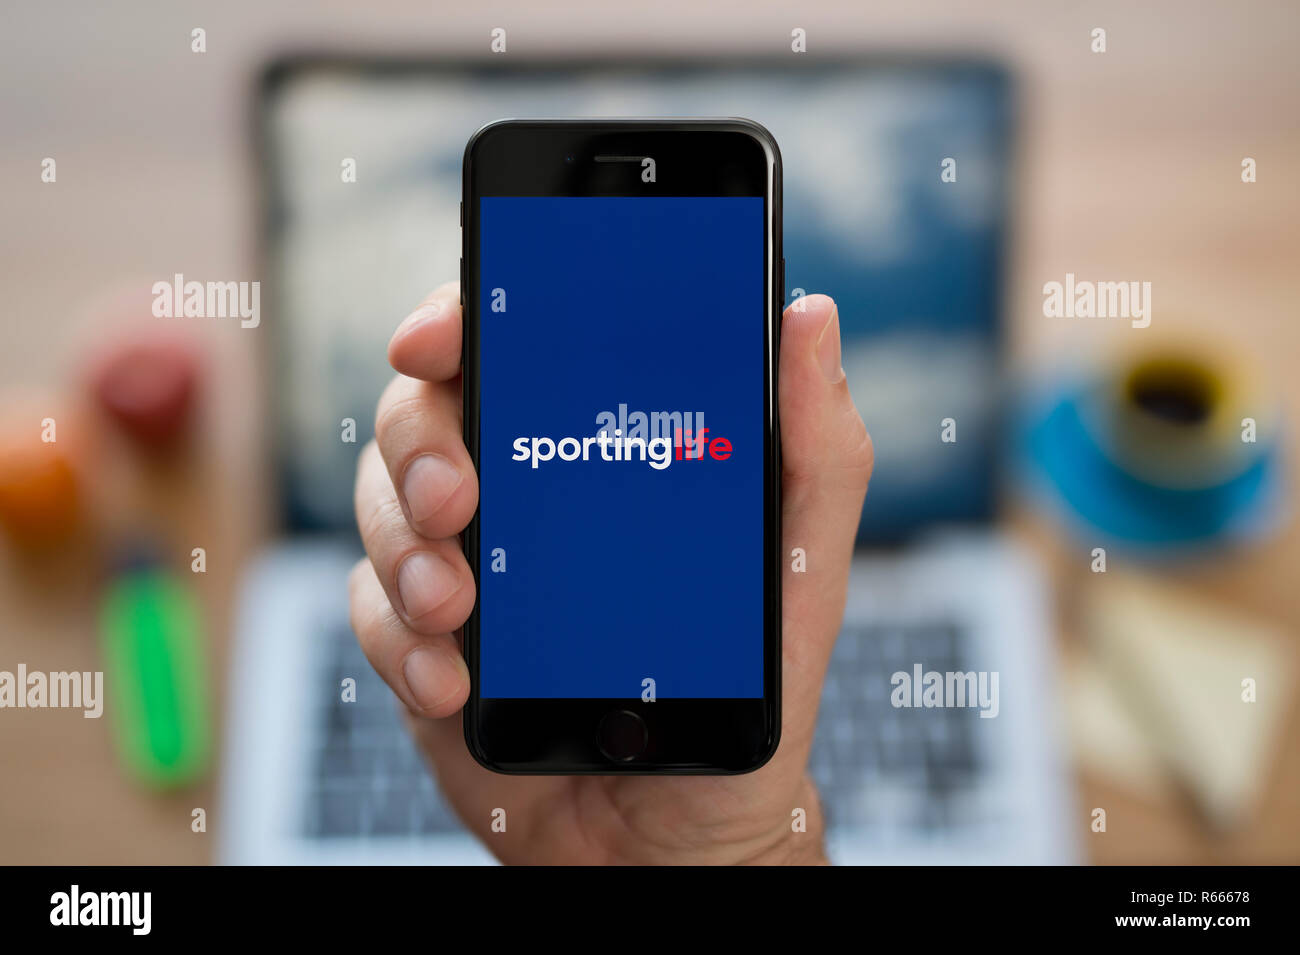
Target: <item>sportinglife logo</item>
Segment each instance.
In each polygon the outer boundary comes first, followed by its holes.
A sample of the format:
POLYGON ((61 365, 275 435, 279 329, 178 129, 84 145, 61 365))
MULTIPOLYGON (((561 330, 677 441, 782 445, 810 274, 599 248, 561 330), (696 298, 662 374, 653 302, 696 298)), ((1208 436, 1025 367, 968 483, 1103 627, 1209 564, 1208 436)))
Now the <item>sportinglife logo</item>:
POLYGON ((702 412, 629 412, 626 403, 619 403, 618 412, 604 411, 596 414, 596 435, 559 438, 522 436, 514 439, 512 461, 529 461, 531 469, 537 469, 540 463, 557 459, 565 462, 596 460, 611 462, 642 462, 657 470, 665 470, 675 461, 727 461, 733 453, 731 441, 723 436, 710 436, 702 412))

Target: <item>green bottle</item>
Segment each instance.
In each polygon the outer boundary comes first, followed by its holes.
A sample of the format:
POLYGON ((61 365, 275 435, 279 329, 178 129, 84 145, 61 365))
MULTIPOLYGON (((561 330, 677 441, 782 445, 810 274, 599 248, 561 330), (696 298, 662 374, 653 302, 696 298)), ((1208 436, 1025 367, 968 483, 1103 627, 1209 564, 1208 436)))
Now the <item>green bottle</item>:
POLYGON ((211 747, 208 688, 198 607, 189 588, 159 565, 137 562, 110 580, 101 607, 101 626, 105 667, 105 705, 110 711, 120 755, 129 772, 143 783, 158 788, 179 787, 195 780, 205 771, 211 747))

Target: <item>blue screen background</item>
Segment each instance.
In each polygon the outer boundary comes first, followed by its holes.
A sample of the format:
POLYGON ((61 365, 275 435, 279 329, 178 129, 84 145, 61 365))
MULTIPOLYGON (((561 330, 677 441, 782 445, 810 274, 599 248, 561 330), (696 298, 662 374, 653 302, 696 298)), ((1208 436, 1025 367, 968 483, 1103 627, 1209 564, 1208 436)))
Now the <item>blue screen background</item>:
POLYGON ((643 198, 490 197, 480 199, 480 523, 480 695, 491 698, 640 698, 643 678, 654 678, 658 698, 750 698, 763 696, 764 201, 761 197, 643 198), (621 402, 631 411, 702 412, 711 437, 727 437, 734 451, 727 461, 674 461, 662 472, 640 461, 605 462, 594 445, 588 461, 513 462, 515 438, 595 436, 598 412, 617 412, 621 402), (491 572, 493 549, 506 551, 506 573, 491 572), (506 312, 491 311, 494 288, 506 290, 506 312))

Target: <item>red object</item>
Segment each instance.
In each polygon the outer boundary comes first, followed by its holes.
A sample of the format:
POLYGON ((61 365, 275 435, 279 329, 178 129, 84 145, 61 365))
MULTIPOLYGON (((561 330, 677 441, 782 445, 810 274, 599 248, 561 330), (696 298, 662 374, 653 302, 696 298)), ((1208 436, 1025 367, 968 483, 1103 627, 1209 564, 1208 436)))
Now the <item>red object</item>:
POLYGON ((183 429, 190 415, 197 389, 198 365, 192 350, 181 342, 169 342, 122 344, 103 359, 93 377, 91 390, 104 410, 138 441, 153 446, 170 444, 183 429))

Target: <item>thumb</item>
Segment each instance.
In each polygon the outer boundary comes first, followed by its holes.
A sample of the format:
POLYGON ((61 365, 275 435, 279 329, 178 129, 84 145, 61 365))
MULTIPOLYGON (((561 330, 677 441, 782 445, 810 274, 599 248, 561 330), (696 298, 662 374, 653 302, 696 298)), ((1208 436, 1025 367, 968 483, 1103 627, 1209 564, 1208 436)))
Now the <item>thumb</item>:
POLYGON ((812 295, 794 302, 783 314, 779 362, 779 401, 782 452, 783 538, 783 756, 804 763, 811 742, 825 670, 841 625, 853 545, 873 462, 872 442, 852 399, 841 363, 839 316, 834 300, 824 295, 812 295))

